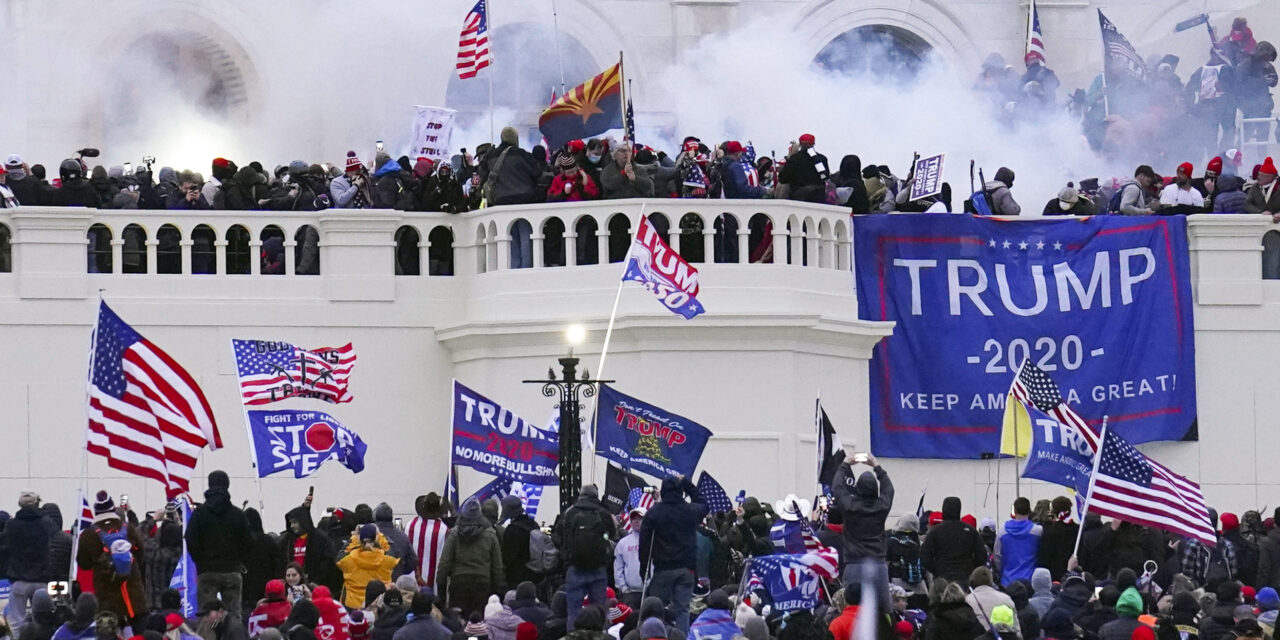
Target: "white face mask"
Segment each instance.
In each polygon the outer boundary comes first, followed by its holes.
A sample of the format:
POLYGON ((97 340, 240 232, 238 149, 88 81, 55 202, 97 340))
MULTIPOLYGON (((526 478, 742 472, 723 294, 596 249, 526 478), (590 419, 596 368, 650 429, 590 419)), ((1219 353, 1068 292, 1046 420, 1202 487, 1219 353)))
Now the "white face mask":
POLYGON ((281 184, 289 184, 291 181, 291 175, 287 173, 283 174, 280 180, 281 184))
POLYGON ((602 156, 600 155, 595 155, 589 154, 587 157, 590 162, 594 163, 598 163, 602 156))

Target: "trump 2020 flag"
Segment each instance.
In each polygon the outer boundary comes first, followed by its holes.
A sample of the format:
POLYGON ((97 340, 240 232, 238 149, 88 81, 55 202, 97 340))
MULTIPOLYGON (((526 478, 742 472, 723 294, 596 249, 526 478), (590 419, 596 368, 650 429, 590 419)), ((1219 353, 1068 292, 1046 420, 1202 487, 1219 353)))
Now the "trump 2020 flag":
POLYGON ((623 280, 640 283, 669 310, 690 320, 705 311, 697 297, 699 292, 698 271, 669 247, 646 217, 641 216, 639 225, 628 255, 623 280))
POLYGON ((817 606, 819 595, 819 577, 805 564, 803 554, 777 554, 752 558, 748 567, 747 591, 751 592, 762 591, 768 594, 774 610, 789 611, 803 609, 811 609, 817 606))
POLYGON ((677 474, 691 477, 711 435, 710 430, 687 418, 629 396, 606 385, 600 385, 597 419, 597 455, 619 463, 625 468, 637 470, 661 478, 677 474))
POLYGON ((249 406, 265 404, 294 397, 317 399, 332 403, 345 403, 353 400, 347 384, 356 360, 356 354, 351 343, 337 348, 326 347, 307 350, 288 343, 272 341, 232 339, 232 343, 243 404, 249 406))
POLYGON ((197 574, 193 560, 189 554, 185 535, 191 514, 191 506, 187 496, 181 496, 174 502, 182 522, 183 535, 182 554, 169 583, 169 588, 176 590, 181 596, 182 616, 188 618, 195 616, 197 610, 196 606, 197 586, 197 574))
POLYGON ((559 448, 557 435, 539 428, 498 404, 455 380, 453 386, 453 427, 452 464, 469 467, 487 474, 530 484, 555 484, 559 483, 557 471, 559 448))
POLYGON ((336 460, 357 474, 364 469, 364 457, 368 447, 355 432, 344 426, 331 416, 321 412, 297 410, 262 411, 247 411, 248 424, 259 477, 265 477, 283 471, 292 471, 296 478, 308 477, 329 460, 336 460))

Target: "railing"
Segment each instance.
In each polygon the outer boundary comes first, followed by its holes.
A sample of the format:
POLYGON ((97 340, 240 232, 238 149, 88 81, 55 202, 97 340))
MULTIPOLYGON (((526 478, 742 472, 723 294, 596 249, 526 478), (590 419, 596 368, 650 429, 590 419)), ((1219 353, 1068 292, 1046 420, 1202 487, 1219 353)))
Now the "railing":
POLYGON ((24 225, 30 233, 45 226, 41 219, 83 220, 86 272, 103 274, 314 275, 322 272, 330 248, 359 237, 360 246, 386 248, 385 268, 399 275, 432 275, 477 274, 514 269, 564 267, 619 262, 625 257, 637 219, 644 214, 677 252, 691 262, 792 265, 829 269, 849 269, 850 226, 847 209, 789 201, 667 200, 606 201, 494 207, 464 214, 336 209, 317 212, 131 210, 68 209, 37 207, 0 211, 0 272, 12 270, 9 245, 24 243, 24 225))

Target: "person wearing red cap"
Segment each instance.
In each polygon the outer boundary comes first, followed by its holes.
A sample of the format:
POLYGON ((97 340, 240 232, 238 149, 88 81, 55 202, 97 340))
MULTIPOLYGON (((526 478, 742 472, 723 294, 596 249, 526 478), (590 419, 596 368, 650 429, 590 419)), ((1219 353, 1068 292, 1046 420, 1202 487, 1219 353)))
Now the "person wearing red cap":
POLYGON ((1280 190, 1276 189, 1277 170, 1272 157, 1267 157, 1260 168, 1257 181, 1247 194, 1245 204, 1245 210, 1249 213, 1260 213, 1264 215, 1272 216, 1274 221, 1280 222, 1280 190))
POLYGON ((1191 182, 1193 188, 1197 190, 1205 199, 1205 207, 1211 211, 1213 207, 1213 196, 1216 195, 1219 178, 1222 174, 1223 165, 1223 161, 1221 157, 1214 157, 1208 163, 1202 177, 1193 179, 1191 182))
POLYGON ((1192 188, 1191 181, 1193 167, 1191 163, 1184 162, 1177 167, 1174 183, 1167 186, 1161 191, 1160 204, 1165 213, 1199 213, 1204 212, 1204 198, 1199 192, 1192 188))
POLYGON ((779 175, 779 181, 784 191, 782 197, 794 200, 819 203, 826 203, 826 181, 830 175, 829 164, 826 157, 814 149, 816 142, 814 135, 806 133, 800 137, 794 151, 788 158, 779 175))
POLYGON ((235 163, 225 158, 220 157, 213 159, 211 165, 211 178, 202 185, 201 192, 207 202, 214 208, 225 208, 215 206, 215 201, 221 202, 218 196, 222 189, 223 183, 232 179, 238 169, 235 163))
POLYGON ((267 628, 280 626, 286 620, 291 609, 291 604, 286 598, 286 587, 283 581, 278 579, 274 579, 267 582, 265 589, 265 598, 259 602, 248 617, 248 632, 250 638, 255 639, 267 628))
POLYGON ((758 172, 752 164, 743 162, 742 158, 745 148, 737 141, 730 141, 725 143, 724 148, 725 155, 723 159, 724 191, 725 198, 736 199, 758 199, 767 197, 765 189, 760 184, 758 172))

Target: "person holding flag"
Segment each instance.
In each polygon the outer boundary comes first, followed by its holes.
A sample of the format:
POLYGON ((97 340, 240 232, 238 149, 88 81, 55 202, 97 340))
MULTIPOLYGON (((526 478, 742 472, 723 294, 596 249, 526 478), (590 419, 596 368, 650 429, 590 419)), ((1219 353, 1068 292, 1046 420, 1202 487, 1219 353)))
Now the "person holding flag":
POLYGON ((766 191, 760 184, 758 172, 752 163, 743 159, 745 149, 739 141, 727 141, 724 146, 725 155, 723 159, 724 191, 725 198, 738 199, 760 199, 769 197, 766 191))
POLYGON ((143 541, 139 531, 125 523, 108 491, 98 491, 93 507, 94 520, 92 525, 80 533, 76 561, 80 568, 92 571, 94 592, 98 600, 98 612, 113 612, 124 624, 140 629, 148 610, 143 577, 143 541))

